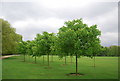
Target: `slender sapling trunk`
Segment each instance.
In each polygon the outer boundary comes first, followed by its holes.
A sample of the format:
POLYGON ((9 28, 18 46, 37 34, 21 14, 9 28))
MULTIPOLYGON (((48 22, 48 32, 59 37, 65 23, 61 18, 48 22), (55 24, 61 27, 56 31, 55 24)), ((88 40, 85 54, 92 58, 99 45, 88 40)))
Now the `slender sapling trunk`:
POLYGON ((35 64, 36 62, 36 55, 35 57, 35 64))
POLYGON ((25 61, 25 53, 24 55, 24 63, 25 61))
POLYGON ((48 67, 49 65, 49 53, 47 57, 48 57, 48 67))
POLYGON ((72 56, 70 56, 71 60, 71 64, 72 62, 72 56))
POLYGON ((52 55, 52 63, 53 61, 53 53, 52 55))
POLYGON ((78 65, 77 54, 76 55, 76 76, 78 73, 78 65))
POLYGON ((29 62, 30 60, 30 54, 29 56, 29 62))
POLYGON ((94 67, 96 67, 95 62, 95 55, 94 58, 94 67))
POLYGON ((43 56, 43 65, 44 63, 44 54, 43 56))
POLYGON ((66 55, 65 58, 65 66, 67 64, 66 61, 66 55))

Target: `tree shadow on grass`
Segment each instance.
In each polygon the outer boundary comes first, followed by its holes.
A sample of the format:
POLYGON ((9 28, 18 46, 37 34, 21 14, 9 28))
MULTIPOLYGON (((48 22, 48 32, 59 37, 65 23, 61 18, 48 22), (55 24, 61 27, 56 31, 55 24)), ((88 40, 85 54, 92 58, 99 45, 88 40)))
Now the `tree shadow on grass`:
POLYGON ((45 67, 45 69, 52 69, 52 67, 48 66, 49 67, 45 67))
POLYGON ((65 75, 70 76, 83 76, 85 74, 79 73, 75 74, 77 73, 70 73, 65 75))

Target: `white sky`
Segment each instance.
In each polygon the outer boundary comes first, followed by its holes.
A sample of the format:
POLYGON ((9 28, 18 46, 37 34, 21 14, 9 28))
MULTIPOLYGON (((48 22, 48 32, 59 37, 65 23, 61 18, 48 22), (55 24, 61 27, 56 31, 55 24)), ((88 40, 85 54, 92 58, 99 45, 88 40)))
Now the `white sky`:
POLYGON ((65 21, 71 20, 74 19, 82 18, 84 23, 88 24, 90 26, 96 24, 97 24, 99 29, 102 31, 101 40, 101 44, 105 46, 116 45, 118 44, 118 0, 107 0, 103 2, 98 2, 98 0, 33 0, 18 0, 16 3, 16 0, 2 0, 2 7, 0 10, 0 18, 2 18, 8 21, 9 21, 12 26, 12 27, 16 28, 16 32, 22 35, 23 35, 23 40, 31 40, 35 38, 36 33, 41 33, 44 31, 57 33, 59 28, 63 26, 65 21), (111 1, 113 2, 110 2, 111 1))

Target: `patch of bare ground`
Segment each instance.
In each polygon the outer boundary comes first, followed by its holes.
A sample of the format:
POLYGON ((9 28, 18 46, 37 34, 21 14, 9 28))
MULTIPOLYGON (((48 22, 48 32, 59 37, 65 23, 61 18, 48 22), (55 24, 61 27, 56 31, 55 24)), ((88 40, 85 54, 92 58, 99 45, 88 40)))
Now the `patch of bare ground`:
POLYGON ((0 59, 4 59, 14 56, 20 56, 18 55, 7 55, 9 56, 4 56, 0 57, 0 59))

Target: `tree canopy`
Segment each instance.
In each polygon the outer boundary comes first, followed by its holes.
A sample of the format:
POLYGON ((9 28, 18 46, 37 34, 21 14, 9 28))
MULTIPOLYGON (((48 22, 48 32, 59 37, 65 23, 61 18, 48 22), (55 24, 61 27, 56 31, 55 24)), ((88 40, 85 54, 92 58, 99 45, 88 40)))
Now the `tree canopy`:
POLYGON ((97 51, 98 48, 100 48, 100 42, 99 37, 101 34, 101 32, 97 29, 97 25, 93 25, 89 27, 81 21, 83 20, 81 19, 75 19, 77 20, 69 21, 65 22, 65 26, 64 26, 59 29, 58 36, 59 39, 58 40, 59 42, 58 43, 59 51, 60 49, 62 53, 66 54, 70 53, 68 54, 77 54, 78 57, 83 56, 92 56, 94 55, 90 55, 99 51, 97 51), (97 46, 97 49, 96 48, 97 46))
MULTIPOLYGON (((2 54, 12 54, 17 53, 18 41, 19 43, 22 39, 22 36, 19 34, 17 34, 15 28, 11 27, 10 23, 9 22, 2 19, 0 19, 0 23, 1 21, 0 26, 0 27, 2 30, 2 43, 1 41, 2 45, 2 54)), ((0 30, 0 32, 1 32, 1 31, 0 30)))

